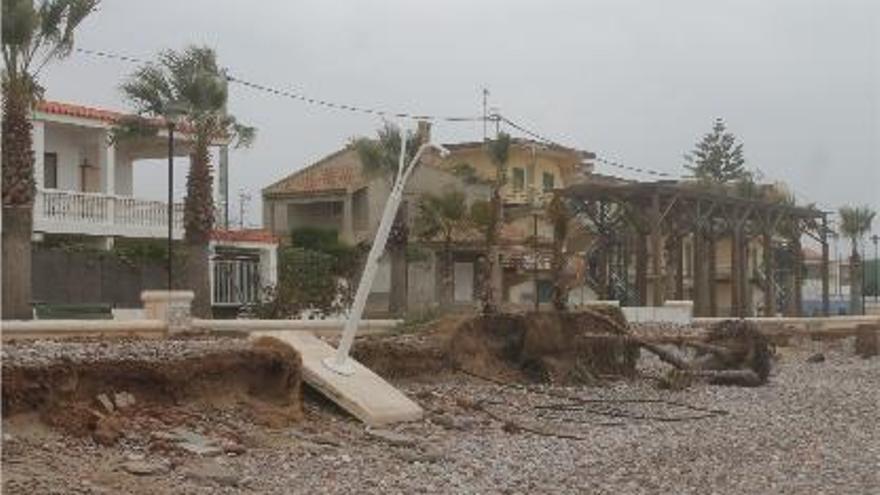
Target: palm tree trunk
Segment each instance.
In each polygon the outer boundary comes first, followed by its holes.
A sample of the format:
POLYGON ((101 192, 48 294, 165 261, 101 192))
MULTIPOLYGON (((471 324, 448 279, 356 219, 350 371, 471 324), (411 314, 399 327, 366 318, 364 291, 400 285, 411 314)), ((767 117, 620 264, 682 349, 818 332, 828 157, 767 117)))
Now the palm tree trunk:
POLYGON ((408 226, 406 222, 406 205, 404 201, 398 211, 395 218, 388 244, 388 248, 391 264, 389 304, 389 312, 397 316, 403 316, 407 310, 408 272, 408 265, 406 255, 408 240, 408 226))
POLYGON ((497 312, 499 300, 501 275, 498 261, 500 248, 498 242, 502 214, 501 207, 500 187, 496 186, 491 199, 491 209, 489 225, 487 227, 487 238, 486 255, 481 272, 481 300, 483 313, 490 314, 497 312))
POLYGON ((852 251, 849 264, 850 278, 850 289, 849 312, 851 315, 862 314, 862 285, 861 280, 862 272, 861 259, 857 249, 857 244, 855 239, 852 240, 852 251))
POLYGON ((184 215, 186 254, 186 285, 195 295, 192 310, 194 316, 208 319, 211 315, 209 261, 209 242, 214 220, 213 181, 210 165, 210 153, 208 149, 208 140, 197 136, 194 153, 191 158, 190 170, 187 179, 187 192, 184 215))
POLYGON ((4 116, 2 130, 2 319, 28 319, 32 318, 31 299, 31 246, 33 203, 35 191, 33 173, 34 158, 32 149, 31 124, 29 119, 30 93, 8 82, 3 84, 4 100, 4 116))
POLYGON ((442 290, 440 301, 441 307, 446 308, 450 307, 454 301, 454 264, 451 239, 447 237, 448 238, 444 241, 443 254, 441 290, 442 290))

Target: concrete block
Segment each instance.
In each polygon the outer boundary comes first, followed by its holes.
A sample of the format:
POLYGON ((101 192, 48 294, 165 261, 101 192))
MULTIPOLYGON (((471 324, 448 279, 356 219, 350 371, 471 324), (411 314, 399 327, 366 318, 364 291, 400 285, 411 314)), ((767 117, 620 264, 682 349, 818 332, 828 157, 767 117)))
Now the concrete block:
POLYGON ((141 292, 141 296, 144 306, 144 311, 146 318, 166 321, 169 334, 184 332, 190 330, 192 321, 191 306, 194 296, 193 291, 167 291, 154 290, 141 292))

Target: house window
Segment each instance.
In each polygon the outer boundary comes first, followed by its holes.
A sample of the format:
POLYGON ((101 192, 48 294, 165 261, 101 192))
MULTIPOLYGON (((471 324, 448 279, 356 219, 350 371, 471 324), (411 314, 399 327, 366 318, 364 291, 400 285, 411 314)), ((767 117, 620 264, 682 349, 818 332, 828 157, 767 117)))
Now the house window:
POLYGON ((57 189, 58 185, 57 177, 58 169, 57 165, 58 159, 57 153, 51 152, 44 154, 44 179, 43 188, 48 189, 57 189))
POLYGON ((544 192, 551 191, 555 188, 554 180, 556 179, 552 173, 545 172, 542 174, 543 182, 543 188, 544 192))
POLYGON ((522 168, 513 168, 513 187, 514 191, 519 192, 524 190, 525 184, 525 170, 522 168))

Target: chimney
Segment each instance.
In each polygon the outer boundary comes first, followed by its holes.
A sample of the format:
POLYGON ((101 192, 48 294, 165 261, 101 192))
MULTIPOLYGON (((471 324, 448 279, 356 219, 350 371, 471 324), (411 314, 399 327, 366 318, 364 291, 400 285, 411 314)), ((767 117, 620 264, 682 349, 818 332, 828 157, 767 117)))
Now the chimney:
POLYGON ((420 144, 425 144, 431 141, 431 123, 425 120, 419 120, 417 126, 417 139, 420 144))

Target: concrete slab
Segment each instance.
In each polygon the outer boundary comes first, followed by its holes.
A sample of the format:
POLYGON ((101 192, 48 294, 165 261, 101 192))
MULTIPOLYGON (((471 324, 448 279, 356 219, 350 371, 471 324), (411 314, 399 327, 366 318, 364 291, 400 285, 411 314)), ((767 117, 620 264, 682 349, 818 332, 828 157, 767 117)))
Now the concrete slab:
POLYGON ((399 422, 421 420, 423 413, 422 408, 380 377, 353 359, 354 373, 348 376, 341 375, 327 368, 322 361, 326 358, 333 356, 335 349, 309 332, 297 331, 262 331, 252 333, 251 338, 263 336, 273 337, 290 345, 301 354, 303 363, 303 377, 306 382, 348 412, 369 426, 377 427, 399 422))

